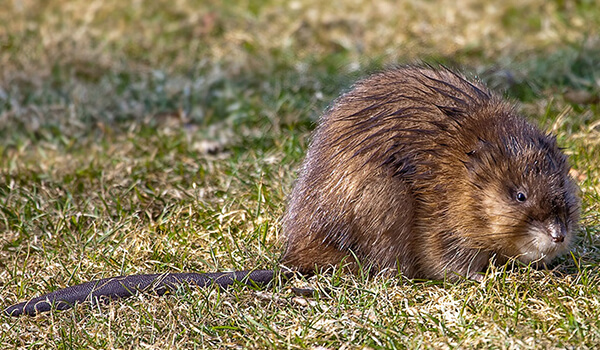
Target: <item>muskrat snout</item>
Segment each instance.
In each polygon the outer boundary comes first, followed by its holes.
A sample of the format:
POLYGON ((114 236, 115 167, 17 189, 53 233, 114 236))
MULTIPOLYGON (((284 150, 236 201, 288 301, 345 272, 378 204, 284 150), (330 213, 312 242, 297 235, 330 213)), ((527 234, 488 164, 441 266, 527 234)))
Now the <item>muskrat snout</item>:
POLYGON ((567 234, 567 229, 565 223, 561 220, 557 218, 549 222, 546 226, 547 232, 554 243, 563 243, 567 234))

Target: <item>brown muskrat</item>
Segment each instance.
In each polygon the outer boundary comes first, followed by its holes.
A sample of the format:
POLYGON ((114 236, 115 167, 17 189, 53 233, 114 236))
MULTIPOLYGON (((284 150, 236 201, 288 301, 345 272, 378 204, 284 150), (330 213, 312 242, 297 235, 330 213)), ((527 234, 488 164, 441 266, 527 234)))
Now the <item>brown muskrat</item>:
MULTIPOLYGON (((542 132, 519 115, 513 106, 488 90, 484 85, 445 68, 403 66, 376 74, 356 83, 350 91, 337 99, 321 118, 290 198, 283 220, 283 230, 287 241, 282 263, 293 270, 309 274, 318 269, 343 263, 355 272, 361 265, 372 271, 399 271, 408 278, 437 279, 479 278, 493 257, 498 262, 516 259, 525 263, 546 262, 568 249, 578 222, 580 205, 576 185, 570 176, 567 158, 557 145, 555 137, 542 132)), ((161 295, 185 282, 203 286, 214 284, 223 287, 238 283, 267 284, 277 275, 270 270, 204 274, 183 273, 123 276, 94 281, 60 290, 10 307, 4 311, 10 315, 33 314, 55 308, 64 309, 84 300, 96 301, 130 296, 140 290, 153 290, 161 295)))
POLYGON ((569 249, 579 217, 579 202, 576 185, 569 174, 569 166, 554 137, 541 131, 518 114, 513 106, 488 90, 481 82, 469 80, 450 70, 405 66, 376 74, 359 82, 347 93, 337 99, 321 118, 291 196, 283 221, 288 244, 282 262, 302 272, 312 272, 316 267, 339 264, 342 260, 359 262, 376 269, 397 269, 410 278, 436 279, 461 276, 476 278, 476 274, 485 270, 491 257, 502 263, 512 257, 525 263, 546 262, 569 249))

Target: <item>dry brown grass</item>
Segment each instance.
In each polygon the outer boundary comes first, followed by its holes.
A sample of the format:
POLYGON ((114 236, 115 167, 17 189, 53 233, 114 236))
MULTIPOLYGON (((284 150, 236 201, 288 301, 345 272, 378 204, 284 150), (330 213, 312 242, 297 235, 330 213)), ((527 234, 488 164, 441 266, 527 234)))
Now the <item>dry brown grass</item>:
POLYGON ((598 13, 593 10, 593 2, 527 1, 482 2, 477 0, 409 1, 381 1, 371 4, 360 1, 271 1, 258 4, 251 1, 237 2, 235 6, 224 5, 219 1, 155 1, 151 2, 110 0, 106 1, 51 1, 15 0, 0 10, 0 35, 3 39, 4 54, 0 56, 2 66, 38 71, 46 64, 56 62, 78 66, 82 70, 104 69, 126 61, 154 68, 187 68, 197 60, 228 63, 228 69, 245 69, 251 61, 255 64, 272 63, 274 55, 288 54, 300 61, 307 57, 317 57, 344 51, 354 62, 361 63, 368 57, 384 56, 389 61, 435 57, 469 57, 486 60, 496 60, 500 57, 511 58, 553 50, 566 43, 582 43, 586 39, 598 40, 598 13))

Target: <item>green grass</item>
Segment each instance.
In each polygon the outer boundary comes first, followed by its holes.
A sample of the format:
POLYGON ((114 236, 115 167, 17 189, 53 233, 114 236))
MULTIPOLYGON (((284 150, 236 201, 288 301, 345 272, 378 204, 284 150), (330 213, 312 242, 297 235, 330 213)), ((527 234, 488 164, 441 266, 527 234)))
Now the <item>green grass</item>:
POLYGON ((279 221, 316 119, 324 108, 357 78, 387 65, 421 60, 461 67, 519 103, 523 113, 556 135, 570 157, 583 200, 581 229, 571 254, 558 259, 554 272, 507 266, 493 267, 483 283, 419 282, 396 278, 350 276, 335 272, 291 284, 318 288, 315 298, 296 297, 285 283, 264 291, 183 290, 165 298, 146 295, 102 306, 14 319, 0 315, 0 348, 298 348, 321 349, 354 348, 597 348, 600 343, 600 112, 592 97, 600 94, 600 11, 594 1, 512 1, 484 6, 477 1, 404 2, 397 4, 383 2, 265 1, 52 1, 14 0, 0 10, 0 307, 60 288, 94 279, 123 274, 277 267, 282 245, 279 221), (591 96, 591 101, 579 104, 569 96, 574 92, 591 96))

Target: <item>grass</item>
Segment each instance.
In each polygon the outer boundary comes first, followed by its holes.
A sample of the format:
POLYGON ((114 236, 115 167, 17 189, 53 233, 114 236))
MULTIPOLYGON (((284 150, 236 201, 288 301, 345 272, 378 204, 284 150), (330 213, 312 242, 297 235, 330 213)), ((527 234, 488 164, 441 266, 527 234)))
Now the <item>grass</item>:
POLYGON ((16 0, 0 9, 0 233, 0 304, 3 308, 17 301, 88 280, 122 274, 277 267, 282 245, 279 220, 315 121, 327 104, 359 77, 389 64, 422 60, 462 67, 520 104, 524 114, 555 133, 571 159, 583 200, 581 231, 571 254, 558 259, 554 272, 507 266, 492 267, 483 283, 422 282, 376 276, 366 277, 329 273, 295 285, 309 284, 321 291, 313 298, 296 297, 285 283, 263 291, 185 290, 164 298, 145 295, 103 306, 14 319, 0 316, 0 348, 298 348, 321 349, 354 348, 596 348, 600 343, 600 112, 594 98, 600 91, 600 11, 593 1, 506 1, 501 5, 471 1, 409 2, 393 3, 293 1, 175 1, 131 2, 115 1, 16 0))

